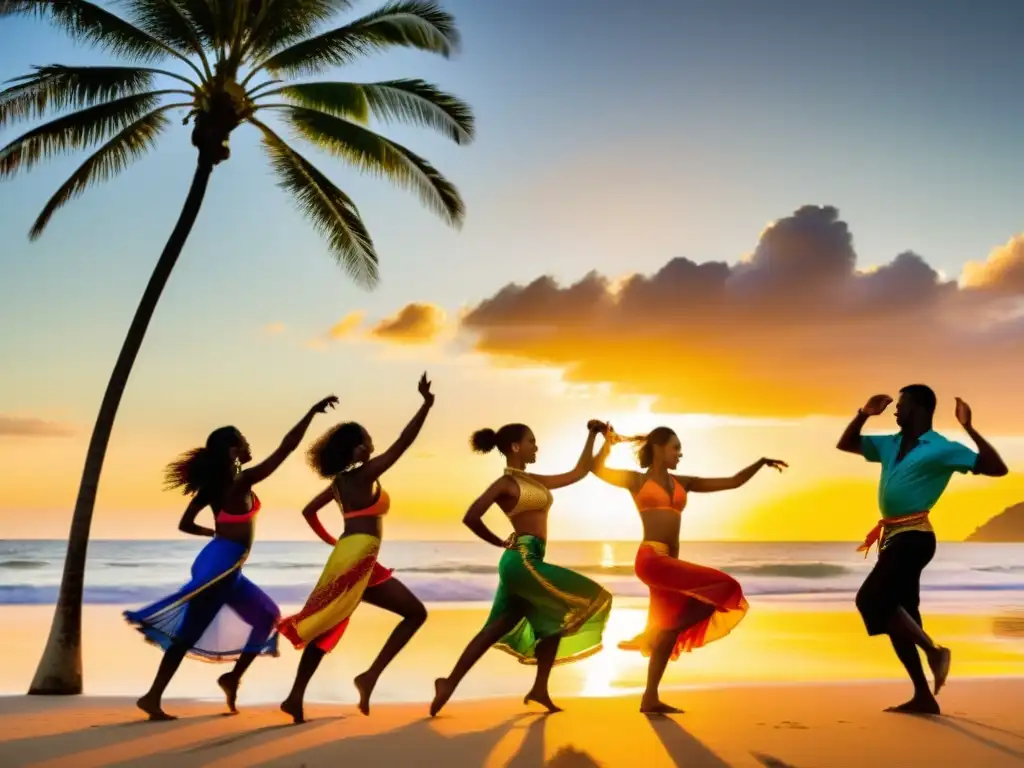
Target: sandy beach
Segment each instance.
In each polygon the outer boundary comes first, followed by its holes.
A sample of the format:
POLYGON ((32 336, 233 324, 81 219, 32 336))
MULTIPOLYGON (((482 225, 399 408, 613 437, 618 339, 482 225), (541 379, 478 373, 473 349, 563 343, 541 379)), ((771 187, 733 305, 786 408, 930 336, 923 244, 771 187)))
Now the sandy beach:
POLYGON ((166 766, 307 766, 357 764, 389 766, 638 766, 764 766, 810 768, 857 766, 1006 766, 1024 763, 1024 644, 992 636, 991 618, 977 613, 929 616, 929 628, 954 649, 954 676, 941 697, 943 718, 915 718, 882 713, 883 707, 907 699, 908 687, 885 642, 866 639, 853 611, 756 605, 737 633, 668 667, 663 697, 687 710, 685 715, 648 719, 636 711, 646 661, 614 647, 644 624, 644 603, 624 601, 613 613, 602 654, 554 670, 551 692, 568 711, 545 717, 519 702, 533 674, 499 651, 487 654, 439 718, 425 717, 433 678, 446 671, 485 615, 483 606, 432 606, 428 624, 380 680, 370 718, 356 712, 351 678, 369 664, 395 619, 371 607, 362 609, 339 650, 329 656, 309 690, 308 724, 292 727, 275 708, 290 684, 298 654, 286 645, 278 659, 257 660, 241 688, 239 716, 225 716, 215 679, 222 666, 187 661, 168 691, 167 709, 182 718, 174 723, 144 723, 132 704, 152 676, 160 654, 123 623, 115 606, 86 606, 84 632, 87 695, 69 698, 24 697, 51 616, 49 606, 0 608, 0 617, 10 629, 0 684, 0 765, 83 768, 116 764, 166 766))
MULTIPOLYGON (((683 689, 757 684, 903 680, 902 672, 886 640, 867 638, 854 607, 837 604, 829 611, 810 605, 754 603, 748 616, 731 635, 668 666, 664 686, 683 689)), ((479 604, 429 604, 429 620, 381 678, 373 700, 378 703, 426 702, 433 694, 433 679, 449 670, 464 645, 483 624, 489 606, 479 604)), ((148 686, 161 654, 122 620, 120 606, 85 606, 83 633, 86 695, 136 697, 148 686)), ((551 677, 551 691, 555 697, 601 697, 639 694, 645 682, 646 661, 640 654, 618 650, 617 643, 643 630, 647 600, 617 599, 604 636, 604 651, 577 663, 559 667, 551 677)), ((928 631, 955 651, 954 674, 958 679, 1024 676, 1024 638, 999 638, 992 633, 992 617, 983 613, 927 614, 928 631)), ((345 705, 356 703, 352 677, 367 668, 397 621, 395 617, 371 606, 361 606, 339 648, 327 657, 308 690, 309 700, 345 705)), ((5 662, 0 665, 0 695, 20 695, 27 690, 49 627, 53 609, 47 606, 9 606, 0 608, 0 620, 7 629, 4 645, 5 662)), ((459 689, 458 698, 493 698, 522 696, 533 674, 503 652, 493 651, 485 655, 459 689)), ((299 657, 288 642, 281 642, 280 658, 258 659, 247 674, 239 697, 242 705, 277 703, 287 694, 299 657)), ((226 667, 187 660, 168 688, 167 697, 217 701, 222 696, 214 680, 226 667)))
POLYGON ((890 683, 741 687, 692 691, 686 696, 687 714, 649 719, 637 712, 635 697, 565 699, 566 712, 540 716, 512 699, 454 703, 435 719, 427 717, 423 704, 384 704, 364 718, 352 706, 311 705, 311 722, 297 726, 286 724, 272 706, 249 707, 237 716, 225 716, 215 704, 175 701, 174 708, 183 718, 171 723, 140 722, 129 700, 112 698, 45 699, 22 697, 0 698, 0 763, 7 767, 90 768, 108 765, 309 768, 340 765, 588 768, 592 766, 717 768, 751 766, 778 768, 858 768, 867 765, 912 768, 919 766, 1017 766, 1024 760, 1024 726, 1019 715, 1024 704, 1024 686, 1018 681, 957 681, 941 696, 949 714, 934 719, 887 714, 878 710, 901 694, 901 687, 890 683))

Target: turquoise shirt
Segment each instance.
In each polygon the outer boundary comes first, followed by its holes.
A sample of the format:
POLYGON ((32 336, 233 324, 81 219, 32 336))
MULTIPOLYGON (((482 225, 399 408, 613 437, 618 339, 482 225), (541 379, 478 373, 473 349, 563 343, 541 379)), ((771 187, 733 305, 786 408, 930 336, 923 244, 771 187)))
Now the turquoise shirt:
POLYGON ((882 518, 893 518, 931 510, 946 488, 954 472, 965 473, 974 469, 978 454, 961 443, 949 440, 934 431, 929 431, 921 436, 917 445, 909 450, 900 462, 896 462, 902 435, 898 434, 875 436, 861 436, 862 453, 867 461, 882 464, 878 498, 882 518))

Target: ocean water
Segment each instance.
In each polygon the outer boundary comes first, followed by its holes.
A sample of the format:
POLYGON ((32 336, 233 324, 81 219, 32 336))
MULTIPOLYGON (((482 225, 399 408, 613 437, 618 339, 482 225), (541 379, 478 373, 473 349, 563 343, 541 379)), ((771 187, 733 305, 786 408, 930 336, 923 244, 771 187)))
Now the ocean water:
MULTIPOLYGON (((874 552, 866 560, 853 543, 742 543, 682 542, 680 557, 724 570, 738 579, 752 602, 778 601, 812 608, 850 601, 874 561, 874 552)), ((940 543, 938 554, 923 577, 923 600, 932 611, 999 613, 1024 608, 1024 544, 940 543)), ((90 544, 84 601, 88 604, 139 606, 170 593, 188 580, 190 564, 206 539, 164 541, 94 541, 90 544)), ((490 601, 497 583, 498 550, 477 542, 384 541, 380 559, 426 603, 472 603, 490 601)), ((0 605, 54 604, 65 551, 63 540, 0 540, 0 605)), ((317 579, 330 550, 323 543, 258 541, 244 570, 281 605, 302 604, 317 579)), ((549 545, 548 560, 589 575, 620 597, 646 597, 646 588, 634 577, 632 564, 637 542, 555 542, 549 545)))

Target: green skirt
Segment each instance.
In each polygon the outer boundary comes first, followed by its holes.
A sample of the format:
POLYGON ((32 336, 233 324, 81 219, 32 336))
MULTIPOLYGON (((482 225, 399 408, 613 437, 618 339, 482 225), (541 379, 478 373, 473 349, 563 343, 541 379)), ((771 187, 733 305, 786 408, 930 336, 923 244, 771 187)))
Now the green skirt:
POLYGON ((561 635, 555 664, 568 663, 597 653, 602 647, 602 635, 610 613, 612 595, 594 581, 573 571, 544 562, 545 542, 533 536, 519 536, 501 557, 498 568, 499 582, 488 624, 509 611, 525 610, 525 617, 494 646, 512 655, 524 664, 536 664, 536 647, 541 640, 557 635, 561 635))

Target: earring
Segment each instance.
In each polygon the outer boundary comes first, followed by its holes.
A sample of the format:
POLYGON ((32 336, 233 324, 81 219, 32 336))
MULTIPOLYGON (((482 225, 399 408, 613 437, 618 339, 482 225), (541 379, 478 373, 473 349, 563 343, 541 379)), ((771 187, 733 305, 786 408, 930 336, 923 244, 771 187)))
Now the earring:
POLYGON ((240 474, 242 470, 242 463, 238 457, 235 457, 234 462, 234 467, 236 475, 240 474))

